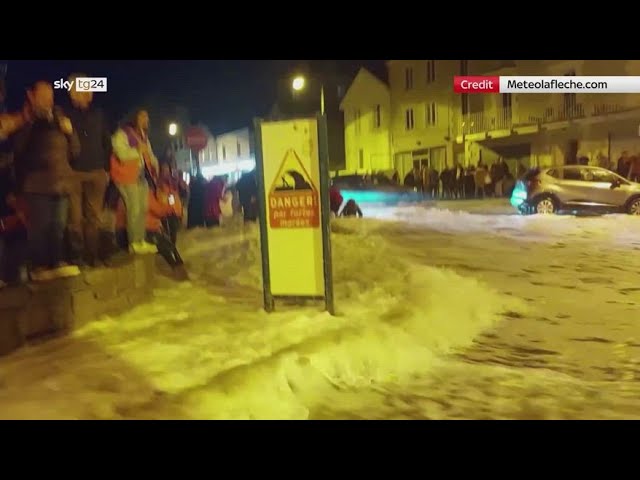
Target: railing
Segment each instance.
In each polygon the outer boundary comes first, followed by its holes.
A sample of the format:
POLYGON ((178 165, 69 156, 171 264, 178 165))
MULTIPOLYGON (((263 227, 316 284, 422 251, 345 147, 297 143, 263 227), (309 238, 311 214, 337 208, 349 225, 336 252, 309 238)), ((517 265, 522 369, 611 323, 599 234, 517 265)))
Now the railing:
POLYGON ((505 108, 492 112, 478 112, 465 115, 460 118, 457 123, 457 135, 466 135, 493 132, 491 131, 510 129, 521 126, 538 125, 611 115, 640 109, 640 104, 630 104, 626 105, 614 104, 596 104, 587 108, 581 103, 568 103, 564 105, 549 106, 538 114, 522 113, 516 116, 511 108, 505 108))
POLYGON ((459 123, 458 132, 465 135, 496 130, 512 129, 512 108, 504 108, 494 112, 489 113, 481 112, 472 113, 464 116, 459 123))
POLYGON ((583 104, 578 104, 574 103, 560 106, 554 106, 546 108, 541 116, 535 116, 529 115, 526 123, 530 124, 535 123, 541 124, 565 121, 576 119, 585 118, 585 110, 583 104))
POLYGON ((623 112, 633 110, 640 108, 640 105, 631 105, 609 104, 600 104, 596 105, 593 105, 592 112, 592 116, 596 116, 605 115, 623 112))

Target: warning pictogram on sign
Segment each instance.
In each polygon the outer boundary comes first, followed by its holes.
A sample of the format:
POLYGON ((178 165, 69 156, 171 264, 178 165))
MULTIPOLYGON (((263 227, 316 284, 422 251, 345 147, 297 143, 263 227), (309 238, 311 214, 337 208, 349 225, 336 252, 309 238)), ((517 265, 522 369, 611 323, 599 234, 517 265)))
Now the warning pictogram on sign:
POLYGON ((286 154, 270 189, 268 206, 269 214, 269 224, 272 229, 281 228, 318 228, 320 224, 320 205, 318 192, 295 150, 289 149, 286 154))

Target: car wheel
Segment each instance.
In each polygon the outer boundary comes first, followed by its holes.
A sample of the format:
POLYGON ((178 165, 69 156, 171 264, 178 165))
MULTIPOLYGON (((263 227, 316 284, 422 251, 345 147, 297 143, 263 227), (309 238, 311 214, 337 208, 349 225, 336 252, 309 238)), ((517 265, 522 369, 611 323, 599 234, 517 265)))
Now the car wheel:
POLYGON ((555 203, 553 199, 549 196, 545 196, 536 201, 533 209, 535 214, 543 214, 543 215, 556 213, 557 208, 555 203))
POLYGON ((627 213, 631 215, 636 215, 640 216, 640 197, 632 199, 627 208, 627 213))

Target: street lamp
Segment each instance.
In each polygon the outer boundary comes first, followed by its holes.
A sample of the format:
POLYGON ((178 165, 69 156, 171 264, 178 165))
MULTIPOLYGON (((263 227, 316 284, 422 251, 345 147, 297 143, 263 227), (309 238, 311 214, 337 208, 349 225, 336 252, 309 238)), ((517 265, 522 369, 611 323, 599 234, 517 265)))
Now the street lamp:
POLYGON ((174 137, 177 133, 178 127, 176 123, 170 123, 168 131, 170 136, 174 137))
POLYGON ((298 76, 294 78, 292 83, 292 87, 294 91, 300 91, 304 89, 306 83, 305 78, 301 76, 298 76))
MULTIPOLYGON (((304 76, 299 75, 293 78, 292 84, 292 88, 295 92, 299 92, 305 89, 306 84, 306 80, 304 76)), ((324 115, 325 109, 324 86, 321 84, 320 91, 321 114, 324 115)))

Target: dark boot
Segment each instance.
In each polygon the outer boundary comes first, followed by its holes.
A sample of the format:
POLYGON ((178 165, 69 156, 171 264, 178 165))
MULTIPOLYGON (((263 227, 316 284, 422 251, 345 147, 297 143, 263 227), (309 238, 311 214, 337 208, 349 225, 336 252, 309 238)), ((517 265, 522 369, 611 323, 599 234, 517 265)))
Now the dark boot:
POLYGON ((65 233, 65 249, 67 254, 65 255, 69 260, 72 263, 80 266, 85 264, 84 257, 84 238, 83 233, 75 230, 67 229, 65 233))
POLYGON ((119 251, 118 247, 116 243, 116 236, 114 232, 106 231, 100 231, 98 235, 97 256, 97 260, 104 263, 108 265, 113 256, 119 251))
POLYGON ((100 254, 100 242, 101 240, 97 231, 87 228, 84 235, 85 241, 85 254, 84 258, 87 265, 92 266, 90 267, 100 266, 101 261, 100 254))

